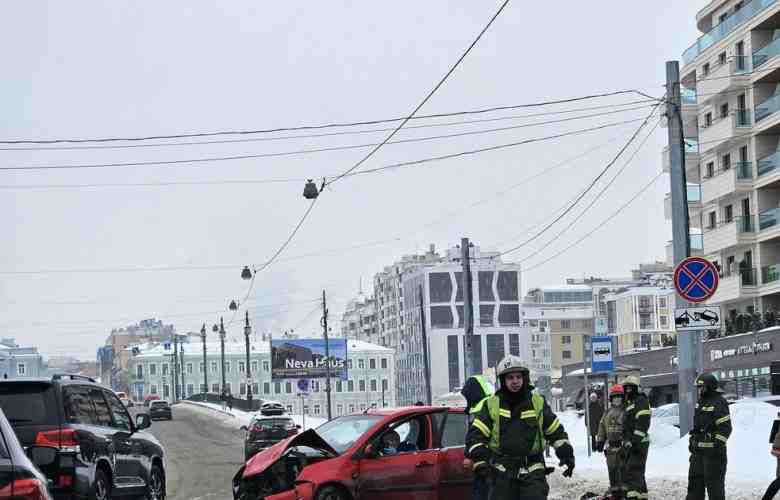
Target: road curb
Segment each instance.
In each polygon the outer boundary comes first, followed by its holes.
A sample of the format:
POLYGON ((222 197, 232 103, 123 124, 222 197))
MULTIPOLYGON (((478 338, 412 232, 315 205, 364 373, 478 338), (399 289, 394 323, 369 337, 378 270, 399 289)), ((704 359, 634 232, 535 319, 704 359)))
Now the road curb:
POLYGON ((189 401, 181 401, 179 402, 199 407, 219 413, 233 417, 234 419, 238 417, 235 415, 225 410, 222 410, 205 405, 199 402, 189 401))

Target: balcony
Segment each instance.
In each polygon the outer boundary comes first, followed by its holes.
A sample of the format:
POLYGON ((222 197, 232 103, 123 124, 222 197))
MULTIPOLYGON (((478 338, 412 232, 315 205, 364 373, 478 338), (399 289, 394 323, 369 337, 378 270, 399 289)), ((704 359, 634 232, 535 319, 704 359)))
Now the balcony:
MULTIPOLYGON (((694 177, 698 178, 699 148, 699 143, 697 138, 685 138, 684 141, 686 174, 689 179, 694 177)), ((662 151, 662 168, 664 172, 670 172, 670 161, 669 148, 667 144, 662 151)))
POLYGON ((707 204, 725 196, 738 192, 749 192, 752 188, 753 173, 752 162, 739 162, 725 170, 719 170, 717 174, 712 177, 703 179, 702 185, 702 203, 707 204))
MULTIPOLYGON (((701 186, 697 184, 687 184, 687 198, 689 213, 696 213, 701 210, 702 193, 701 186)), ((667 193, 664 200, 664 210, 666 219, 671 219, 672 210, 671 199, 671 194, 667 193)))
POLYGON ((759 231, 764 231, 777 226, 780 219, 780 208, 775 208, 759 213, 759 224, 759 231))
POLYGON ((751 217, 740 216, 733 219, 734 220, 724 222, 713 228, 705 228, 704 239, 704 254, 709 255, 717 253, 725 249, 732 248, 741 245, 751 244, 755 242, 756 237, 754 224, 751 217))
POLYGON ((776 3, 777 0, 754 0, 742 6, 739 11, 735 12, 730 16, 703 35, 699 37, 695 43, 684 52, 682 57, 684 65, 688 65, 706 50, 718 42, 722 40, 745 22, 764 11, 769 7, 776 3))
POLYGON ((752 56, 752 60, 754 71, 762 67, 769 61, 780 54, 780 39, 776 39, 764 47, 754 52, 752 56))
POLYGON ((723 117, 717 119, 708 125, 702 125, 699 135, 699 149, 700 153, 719 148, 725 148, 731 145, 731 142, 744 134, 746 128, 752 127, 750 110, 742 109, 738 109, 723 117))
POLYGON ((777 112, 780 108, 780 92, 772 96, 755 107, 755 118, 757 124, 777 112))
POLYGON ((734 301, 757 295, 758 290, 757 271, 755 268, 741 270, 737 273, 721 277, 717 291, 709 301, 709 303, 721 303, 734 301))
POLYGON ((709 75, 702 77, 697 84, 697 91, 700 96, 699 104, 703 104, 722 93, 729 91, 742 86, 749 82, 749 63, 749 58, 746 56, 736 56, 731 58, 724 64, 719 65, 712 70, 709 75))

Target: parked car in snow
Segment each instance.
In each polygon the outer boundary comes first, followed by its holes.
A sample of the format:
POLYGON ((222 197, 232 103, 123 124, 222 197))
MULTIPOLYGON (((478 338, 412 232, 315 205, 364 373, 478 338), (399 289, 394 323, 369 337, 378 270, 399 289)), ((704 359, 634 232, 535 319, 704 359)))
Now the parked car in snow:
POLYGON ((672 403, 657 407, 652 409, 651 422, 662 422, 679 428, 679 403, 672 403))
POLYGON ((263 499, 268 500, 313 500, 318 499, 341 500, 384 497, 389 492, 397 492, 398 498, 439 498, 446 494, 447 500, 466 500, 471 498, 472 471, 463 465, 467 419, 463 408, 433 407, 409 407, 394 409, 372 409, 359 414, 343 416, 286 439, 254 456, 238 471, 233 480, 234 500, 263 499), (387 432, 395 431, 402 440, 397 453, 385 454, 380 444, 387 432))
POLYGON ((295 424, 291 417, 283 415, 272 416, 260 415, 254 415, 248 426, 243 426, 240 428, 246 432, 244 442, 244 461, 248 460, 257 453, 262 450, 268 448, 282 440, 294 435, 298 433, 300 426, 295 424))

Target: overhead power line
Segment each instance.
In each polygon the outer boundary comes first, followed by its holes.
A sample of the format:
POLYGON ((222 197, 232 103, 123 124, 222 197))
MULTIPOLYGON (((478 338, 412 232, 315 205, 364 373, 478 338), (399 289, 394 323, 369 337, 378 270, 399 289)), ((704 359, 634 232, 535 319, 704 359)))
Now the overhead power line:
MULTIPOLYGON (((165 135, 155 135, 128 137, 123 137, 48 139, 13 139, 0 140, 0 144, 10 145, 35 144, 43 145, 48 144, 72 144, 89 143, 132 142, 152 140, 179 139, 236 135, 252 135, 346 127, 375 125, 383 123, 390 123, 405 120, 404 116, 392 118, 313 125, 306 125, 250 130, 241 130, 206 132, 184 133, 165 135)), ((575 97, 513 105, 498 106, 472 110, 440 113, 414 116, 411 120, 431 119, 458 116, 485 114, 494 112, 550 106, 623 95, 637 94, 637 90, 629 89, 575 97)))
POLYGON ((651 106, 645 105, 620 110, 603 112, 533 123, 486 129, 459 132, 430 136, 402 139, 389 142, 333 146, 289 151, 199 158, 129 162, 118 162, 83 164, 67 165, 39 165, 0 167, 1 171, 59 170, 64 169, 84 169, 130 167, 163 166, 179 165, 193 163, 242 160, 289 156, 357 149, 380 146, 412 143, 494 133, 546 125, 606 116, 646 108, 651 106))
MULTIPOLYGON (((174 142, 141 143, 131 144, 108 144, 65 146, 52 146, 12 147, 0 148, 0 151, 40 151, 95 150, 149 148, 176 146, 207 145, 278 141, 370 134, 391 131, 395 128, 384 127, 361 130, 350 130, 311 134, 302 134, 267 137, 255 137, 232 139, 174 142)), ((634 100, 621 103, 590 106, 527 114, 444 122, 405 126, 404 131, 408 130, 447 127, 523 119, 569 114, 590 111, 621 108, 636 105, 653 103, 657 102, 657 98, 645 98, 638 100, 634 100)), ((477 110, 477 111, 446 113, 441 116, 454 116, 464 113, 480 113, 489 111, 477 110)), ((416 120, 431 117, 429 115, 412 117, 416 120)), ((513 105, 506 109, 516 109, 513 105)))

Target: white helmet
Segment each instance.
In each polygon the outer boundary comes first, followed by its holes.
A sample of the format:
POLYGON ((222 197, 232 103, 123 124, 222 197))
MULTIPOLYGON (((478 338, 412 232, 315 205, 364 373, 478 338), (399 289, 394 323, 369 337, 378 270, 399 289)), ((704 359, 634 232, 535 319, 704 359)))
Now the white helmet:
POLYGON ((498 363, 497 370, 498 376, 501 377, 509 373, 517 372, 524 373, 528 377, 530 372, 528 368, 525 366, 520 357, 512 355, 507 355, 498 363))

